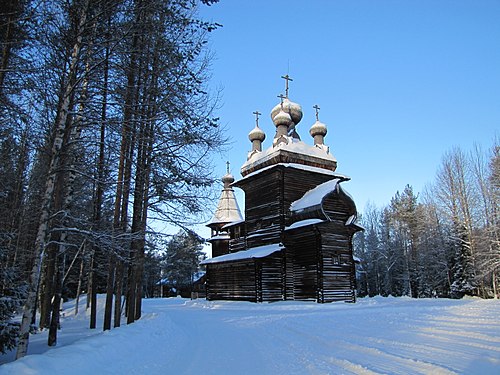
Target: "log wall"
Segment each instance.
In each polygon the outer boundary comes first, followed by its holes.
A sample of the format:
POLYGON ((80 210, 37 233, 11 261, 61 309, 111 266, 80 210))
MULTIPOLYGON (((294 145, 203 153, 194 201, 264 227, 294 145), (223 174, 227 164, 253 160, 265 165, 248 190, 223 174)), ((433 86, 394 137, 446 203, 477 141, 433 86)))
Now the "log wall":
POLYGON ((257 302, 256 282, 255 263, 251 260, 223 263, 217 264, 207 264, 207 300, 241 300, 257 302))
POLYGON ((231 228, 230 252, 236 252, 268 244, 284 243, 286 250, 258 259, 250 259, 207 265, 207 299, 214 300, 278 301, 283 299, 292 300, 310 300, 319 302, 350 301, 354 302, 355 279, 354 264, 352 254, 352 235, 357 230, 345 225, 348 218, 356 213, 354 203, 341 191, 334 192, 324 199, 321 218, 330 220, 320 224, 285 231, 285 226, 301 218, 293 217, 289 210, 290 204, 318 185, 334 178, 334 176, 281 166, 277 166, 240 181, 235 184, 245 191, 245 222, 240 224, 239 238, 236 234, 236 228, 231 228))
POLYGON ((335 223, 329 223, 318 226, 321 233, 322 243, 320 254, 321 270, 320 275, 321 285, 320 302, 329 302, 340 301, 355 302, 355 267, 352 254, 352 235, 344 225, 341 226, 335 223))
POLYGON ((287 232, 287 237, 285 243, 286 248, 285 287, 285 298, 288 300, 312 300, 316 301, 318 297, 318 255, 320 243, 316 233, 312 227, 300 228, 287 232))

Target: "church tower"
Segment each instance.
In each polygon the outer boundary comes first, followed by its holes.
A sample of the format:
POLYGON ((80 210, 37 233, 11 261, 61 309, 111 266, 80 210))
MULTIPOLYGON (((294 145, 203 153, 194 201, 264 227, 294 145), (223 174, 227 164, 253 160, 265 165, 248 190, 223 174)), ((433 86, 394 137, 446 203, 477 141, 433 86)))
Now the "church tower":
POLYGON ((235 180, 232 174, 229 173, 229 162, 227 162, 227 173, 221 178, 224 185, 219 201, 218 205, 213 217, 207 226, 211 228, 211 237, 209 240, 212 246, 212 256, 215 257, 229 253, 229 234, 226 228, 223 228, 228 224, 240 222, 243 220, 233 189, 231 185, 235 180))

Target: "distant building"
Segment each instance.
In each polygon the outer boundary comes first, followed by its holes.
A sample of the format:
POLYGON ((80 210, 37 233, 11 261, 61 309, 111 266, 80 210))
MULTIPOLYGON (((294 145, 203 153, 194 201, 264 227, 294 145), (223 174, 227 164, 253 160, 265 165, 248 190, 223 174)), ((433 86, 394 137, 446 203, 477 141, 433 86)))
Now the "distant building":
POLYGON ((288 300, 310 300, 322 303, 336 301, 355 302, 355 267, 352 250, 352 239, 355 232, 362 230, 355 223, 357 213, 354 201, 340 185, 350 178, 335 173, 337 162, 324 143, 328 128, 318 120, 318 108, 316 105, 316 121, 308 131, 314 140, 313 146, 303 143, 296 131, 296 125, 303 119, 301 106, 289 100, 288 93, 270 113, 277 132, 269 149, 261 150, 265 135, 258 125, 258 111, 255 128, 248 134, 253 147, 241 169, 242 178, 234 183, 234 177, 228 173, 223 177, 224 187, 215 216, 208 225, 212 230, 211 242, 213 251, 213 258, 203 261, 206 266, 206 294, 208 300, 245 300, 254 302, 288 300), (240 188, 245 192, 245 220, 241 215, 234 195, 233 186, 240 188))

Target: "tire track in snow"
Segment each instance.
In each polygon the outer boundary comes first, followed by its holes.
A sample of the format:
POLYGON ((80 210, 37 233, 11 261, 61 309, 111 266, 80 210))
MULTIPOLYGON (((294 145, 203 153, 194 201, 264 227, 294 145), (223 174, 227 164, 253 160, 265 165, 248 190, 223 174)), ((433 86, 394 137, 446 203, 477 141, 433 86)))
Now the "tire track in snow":
MULTIPOLYGON (((374 372, 377 374, 379 370, 383 373, 428 374, 445 375, 457 374, 449 368, 426 361, 398 355, 390 353, 375 347, 365 346, 353 343, 352 341, 363 341, 364 338, 360 337, 350 341, 335 338, 326 339, 318 335, 314 335, 289 326, 285 328, 290 332, 308 340, 320 342, 322 347, 331 349, 333 352, 326 354, 322 352, 323 361, 331 363, 340 364, 345 363, 342 361, 348 361, 349 366, 342 369, 352 371, 356 368, 374 372), (358 353, 352 358, 338 358, 335 354, 341 347, 343 354, 349 357, 353 357, 353 353, 358 353), (358 362, 352 362, 353 359, 358 359, 358 362), (358 358, 364 358, 361 363, 358 358), (369 359, 364 355, 369 354, 369 359), (346 351, 347 347, 350 350, 346 351)), ((353 372, 357 374, 363 374, 363 372, 353 372)), ((317 347, 315 344, 310 346, 317 347)), ((319 354, 315 353, 316 357, 319 354)))
MULTIPOLYGON (((425 344, 410 343, 400 342, 402 341, 395 342, 391 340, 378 338, 368 337, 366 339, 371 342, 377 344, 395 351, 403 352, 408 356, 414 357, 416 353, 429 360, 431 359, 436 362, 440 361, 444 358, 456 357, 458 361, 452 361, 449 367, 450 370, 460 373, 463 369, 456 365, 465 362, 471 362, 478 358, 478 354, 475 352, 471 353, 470 349, 465 348, 451 347, 449 342, 443 342, 439 343, 434 340, 426 342, 425 344)), ((485 360, 487 360, 493 363, 498 360, 482 352, 481 357, 485 360)))

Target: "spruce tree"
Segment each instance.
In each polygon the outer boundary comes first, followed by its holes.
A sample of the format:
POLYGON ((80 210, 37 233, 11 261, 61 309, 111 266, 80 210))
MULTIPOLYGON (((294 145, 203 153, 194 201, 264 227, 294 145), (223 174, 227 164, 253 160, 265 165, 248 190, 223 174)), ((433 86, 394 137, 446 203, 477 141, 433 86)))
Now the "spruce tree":
POLYGON ((476 288, 475 275, 474 267, 470 243, 466 233, 466 229, 464 225, 456 224, 454 243, 455 253, 455 261, 453 269, 453 277, 451 287, 451 296, 454 298, 461 298, 465 295, 473 295, 476 288))

